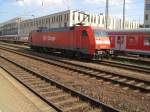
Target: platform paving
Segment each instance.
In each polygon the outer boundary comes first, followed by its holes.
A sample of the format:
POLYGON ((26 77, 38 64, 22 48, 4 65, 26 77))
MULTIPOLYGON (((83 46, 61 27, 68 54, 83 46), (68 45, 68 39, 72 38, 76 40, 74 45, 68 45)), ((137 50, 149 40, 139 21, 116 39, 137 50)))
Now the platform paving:
POLYGON ((2 69, 0 67, 0 112, 57 112, 54 109, 49 106, 39 98, 36 96, 26 88, 13 78, 2 69))

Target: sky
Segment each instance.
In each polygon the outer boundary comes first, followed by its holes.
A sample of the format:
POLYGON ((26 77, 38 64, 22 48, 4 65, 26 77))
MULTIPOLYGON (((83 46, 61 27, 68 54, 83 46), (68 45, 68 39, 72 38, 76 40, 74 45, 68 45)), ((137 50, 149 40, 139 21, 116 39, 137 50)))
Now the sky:
MULTIPOLYGON (((106 0, 0 0, 0 23, 16 17, 31 18, 42 16, 53 13, 70 9, 75 10, 79 10, 87 12, 96 13, 96 14, 105 13, 105 4, 106 0)), ((144 15, 144 0, 126 0, 126 18, 127 20, 136 21, 142 23, 143 23, 144 15)), ((122 12, 123 0, 109 0, 109 14, 115 17, 123 18, 122 17, 122 12)))

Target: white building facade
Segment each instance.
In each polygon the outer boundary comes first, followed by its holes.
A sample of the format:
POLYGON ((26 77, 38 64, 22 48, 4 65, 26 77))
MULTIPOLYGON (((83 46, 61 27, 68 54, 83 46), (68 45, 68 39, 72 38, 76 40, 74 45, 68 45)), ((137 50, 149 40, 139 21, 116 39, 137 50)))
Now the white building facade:
MULTIPOLYGON (((18 23, 19 24, 18 27, 19 36, 24 37, 29 36, 29 33, 33 30, 35 30, 39 28, 40 27, 55 28, 66 27, 70 27, 76 25, 78 23, 84 23, 84 25, 88 25, 98 27, 104 27, 105 25, 105 16, 103 15, 94 14, 90 13, 87 13, 79 11, 68 10, 66 11, 65 11, 53 14, 40 17, 36 18, 30 19, 25 20, 18 23)), ((122 29, 122 19, 113 17, 110 16, 108 22, 108 28, 111 29, 122 29)), ((128 29, 139 28, 139 23, 129 21, 125 21, 125 29, 128 29)))
POLYGON ((7 21, 3 23, 0 23, 0 35, 18 35, 18 34, 20 30, 19 31, 20 27, 20 24, 22 20, 22 18, 14 18, 12 19, 7 21))
POLYGON ((145 28, 150 28, 150 0, 145 0, 145 9, 144 14, 145 12, 144 19, 144 24, 145 28))

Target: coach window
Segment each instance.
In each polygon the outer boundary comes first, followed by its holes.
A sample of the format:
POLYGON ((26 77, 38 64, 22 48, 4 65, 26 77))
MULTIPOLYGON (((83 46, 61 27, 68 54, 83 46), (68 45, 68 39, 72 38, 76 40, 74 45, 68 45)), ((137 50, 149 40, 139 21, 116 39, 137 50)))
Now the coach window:
POLYGON ((129 45, 135 45, 139 42, 136 41, 138 41, 136 37, 132 36, 134 37, 129 37, 129 45))
POLYGON ((89 36, 88 35, 86 30, 83 30, 82 32, 82 36, 85 37, 89 36))
POLYGON ((150 37, 145 37, 144 40, 144 46, 150 46, 150 37))

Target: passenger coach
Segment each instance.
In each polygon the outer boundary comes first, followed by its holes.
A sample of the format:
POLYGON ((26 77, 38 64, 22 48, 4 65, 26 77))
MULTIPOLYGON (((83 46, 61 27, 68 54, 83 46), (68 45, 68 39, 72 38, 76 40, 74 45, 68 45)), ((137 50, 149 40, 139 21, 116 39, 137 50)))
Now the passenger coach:
POLYGON ((116 30, 118 31, 114 30, 108 31, 110 37, 111 43, 111 48, 115 50, 115 53, 127 53, 139 55, 144 56, 150 56, 150 29, 134 29, 132 30, 116 30))

